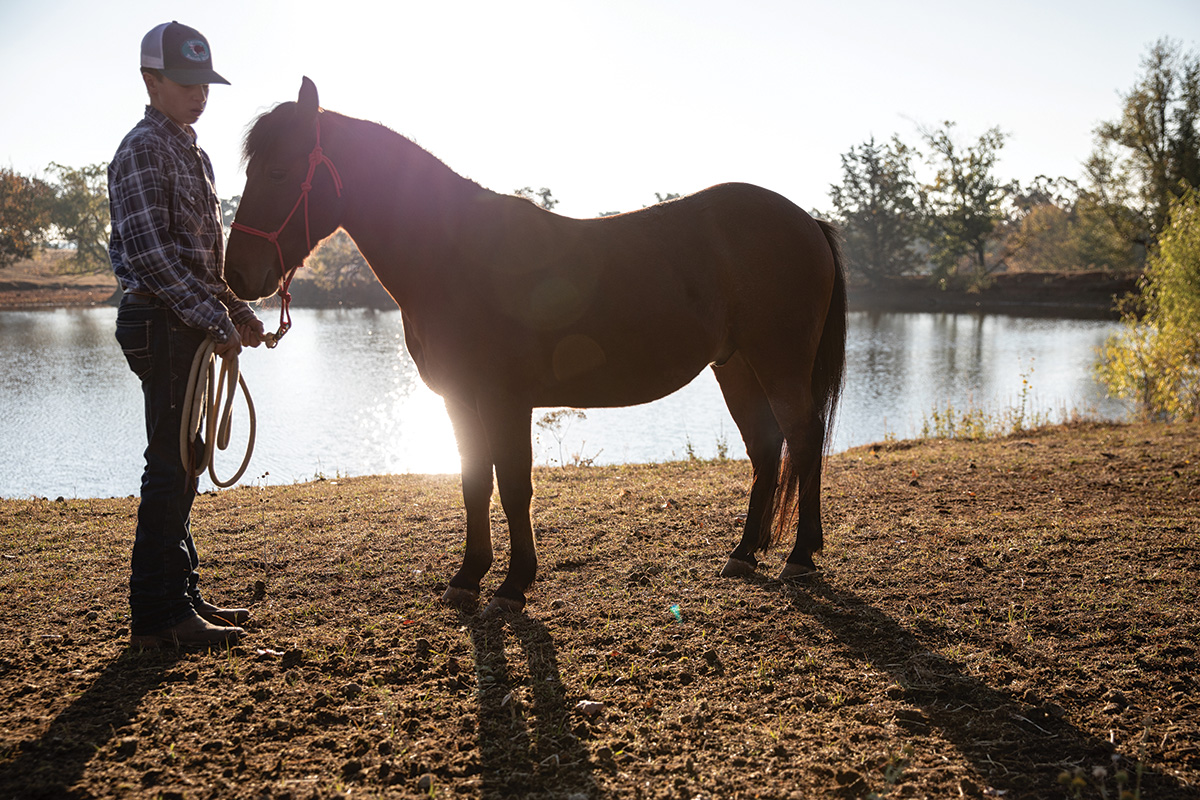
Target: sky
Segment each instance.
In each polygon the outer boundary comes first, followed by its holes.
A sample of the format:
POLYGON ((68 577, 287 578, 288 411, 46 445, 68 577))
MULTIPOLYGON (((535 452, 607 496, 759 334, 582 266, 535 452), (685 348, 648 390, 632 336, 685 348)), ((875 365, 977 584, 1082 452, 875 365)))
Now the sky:
POLYGON ((1120 95, 1134 85, 1149 45, 1167 35, 1194 51, 1200 38, 1200 4, 1193 0, 1018 0, 995 3, 931 0, 774 0, 560 0, 556 2, 427 0, 309 2, 88 0, 0 0, 0 166, 39 176, 51 162, 77 167, 108 161, 125 133, 142 117, 146 96, 138 73, 140 38, 160 22, 177 20, 200 30, 210 41, 215 69, 233 85, 212 87, 207 111, 196 126, 200 143, 213 160, 220 197, 239 195, 245 180, 239 145, 253 117, 296 95, 305 74, 316 82, 324 108, 379 122, 411 138, 459 173, 497 191, 550 187, 562 214, 584 217, 653 204, 656 193, 689 193, 723 181, 745 181, 772 188, 804 208, 829 210, 828 188, 841 180, 840 156, 871 137, 920 144, 920 132, 952 120, 963 145, 997 125, 1008 135, 997 170, 1001 179, 1027 181, 1039 175, 1079 178, 1098 123, 1120 116, 1120 95))

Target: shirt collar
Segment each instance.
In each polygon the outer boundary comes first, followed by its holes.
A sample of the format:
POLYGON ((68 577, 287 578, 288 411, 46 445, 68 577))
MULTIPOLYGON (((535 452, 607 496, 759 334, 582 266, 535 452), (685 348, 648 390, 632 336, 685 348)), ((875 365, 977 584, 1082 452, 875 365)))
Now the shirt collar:
POLYGON ((170 138, 175 140, 185 147, 192 147, 197 145, 197 136, 194 129, 182 127, 173 121, 163 113, 150 105, 146 105, 145 110, 145 118, 152 123, 170 138))

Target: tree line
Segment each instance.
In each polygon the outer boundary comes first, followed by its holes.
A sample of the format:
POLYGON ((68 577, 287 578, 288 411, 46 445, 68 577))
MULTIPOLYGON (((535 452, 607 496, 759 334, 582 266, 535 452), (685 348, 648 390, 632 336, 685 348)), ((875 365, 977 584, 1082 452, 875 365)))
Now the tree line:
POLYGON ((830 188, 831 212, 826 215, 841 226, 854 280, 877 285, 905 275, 927 275, 941 287, 982 288, 996 272, 1096 270, 1136 274, 1168 226, 1172 203, 1200 184, 1200 58, 1167 38, 1149 46, 1135 85, 1121 95, 1119 117, 1095 128, 1095 145, 1079 178, 1039 176, 1026 184, 999 176, 997 161, 1008 136, 997 126, 964 141, 953 122, 919 130, 919 144, 911 145, 895 135, 883 142, 870 138, 841 156, 842 181, 830 188))
POLYGON ((49 179, 20 175, 10 168, 0 168, 0 268, 34 256, 40 248, 49 244, 67 245, 71 254, 61 263, 65 268, 77 272, 94 272, 109 268, 107 249, 110 221, 107 188, 107 165, 103 163, 77 168, 51 163, 48 169, 49 179))

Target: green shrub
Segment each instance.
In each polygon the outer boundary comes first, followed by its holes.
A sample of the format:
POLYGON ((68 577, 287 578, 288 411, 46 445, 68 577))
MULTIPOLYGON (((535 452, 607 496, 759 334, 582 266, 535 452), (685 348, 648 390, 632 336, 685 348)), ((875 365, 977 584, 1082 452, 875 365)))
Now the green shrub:
POLYGON ((1124 330, 1110 337, 1103 348, 1098 374, 1111 395, 1132 400, 1141 416, 1147 419, 1192 421, 1200 417, 1200 192, 1194 189, 1172 202, 1168 227, 1159 240, 1157 251, 1148 260, 1139 303, 1124 314, 1124 330))

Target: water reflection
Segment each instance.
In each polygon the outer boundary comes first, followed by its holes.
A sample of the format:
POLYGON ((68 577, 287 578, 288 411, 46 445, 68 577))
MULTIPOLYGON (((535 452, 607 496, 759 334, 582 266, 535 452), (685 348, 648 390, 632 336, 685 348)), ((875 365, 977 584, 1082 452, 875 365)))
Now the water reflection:
MULTIPOLYGON (((276 351, 248 351, 241 361, 259 413, 258 445, 244 482, 284 483, 324 476, 406 472, 457 472, 458 458, 451 427, 440 399, 422 384, 406 351, 399 312, 301 309, 291 332, 276 351)), ((1020 402, 1023 377, 1030 381, 1032 408, 1059 415, 1074 408, 1114 419, 1124 411, 1090 379, 1094 352, 1116 323, 938 314, 879 314, 853 313, 848 344, 848 376, 833 447, 839 449, 894 436, 917 436, 924 417, 936 406, 1007 408, 1020 402)), ((139 383, 128 370, 113 337, 115 308, 0 313, 0 497, 134 495, 139 485, 144 434, 139 383)), ((745 454, 739 435, 707 370, 685 389, 655 403, 627 409, 597 409, 555 431, 535 431, 535 459, 542 464, 579 460, 612 463, 745 454)), ((231 475, 237 458, 218 458, 218 472, 231 475)))
POLYGON ((1028 380, 1027 409, 1059 419, 1075 410, 1107 418, 1120 418, 1124 407, 1107 397, 1091 377, 1097 349, 1118 324, 1104 321, 1057 320, 949 314, 853 314, 848 351, 850 375, 842 412, 847 423, 839 431, 838 446, 843 447, 883 437, 887 433, 908 436, 919 434, 924 417, 933 409, 951 405, 961 412, 973 407, 996 411, 1018 407, 1022 403, 1023 381, 1028 380), (888 414, 887 426, 865 415, 880 411, 888 414))

